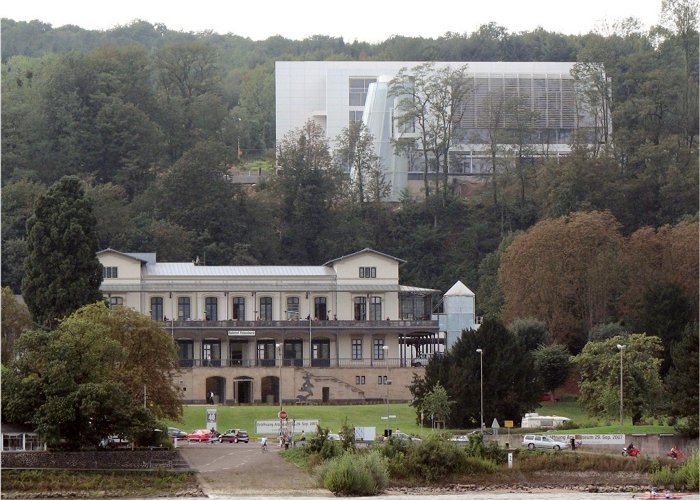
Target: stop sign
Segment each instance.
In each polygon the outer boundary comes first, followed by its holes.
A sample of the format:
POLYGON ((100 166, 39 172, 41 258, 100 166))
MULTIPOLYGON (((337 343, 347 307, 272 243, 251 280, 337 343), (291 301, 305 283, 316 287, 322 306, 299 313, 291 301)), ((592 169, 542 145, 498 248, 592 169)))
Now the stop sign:
POLYGON ((286 420, 288 417, 287 411, 281 410, 278 413, 278 418, 281 420, 286 420))

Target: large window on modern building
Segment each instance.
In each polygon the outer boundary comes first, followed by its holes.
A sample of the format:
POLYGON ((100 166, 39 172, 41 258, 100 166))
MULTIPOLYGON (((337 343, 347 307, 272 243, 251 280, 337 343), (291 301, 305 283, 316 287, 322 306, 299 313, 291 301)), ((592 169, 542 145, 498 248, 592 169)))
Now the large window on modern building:
POLYGON ((245 320, 245 297, 233 297, 232 319, 237 320, 245 320))
POLYGON ((370 309, 369 311, 370 315, 369 319, 372 321, 378 321, 382 319, 382 301, 381 297, 373 296, 370 300, 370 309))
POLYGON ((118 278, 118 267, 114 266, 107 266, 103 267, 103 278, 118 278))
POLYGON ((359 321, 362 320, 366 320, 366 296, 354 297, 354 319, 359 321))
POLYGON ((191 319, 191 297, 178 297, 178 320, 187 320, 191 319))
POLYGON ((260 297, 260 310, 259 319, 266 321, 272 321, 272 297, 260 297))
POLYGON ((373 359, 378 360, 383 360, 385 356, 384 355, 384 339, 373 339, 373 359))
POLYGON ((218 321, 218 299, 215 297, 205 297, 205 320, 210 321, 218 321))
POLYGON ((349 79, 349 106, 364 106, 369 88, 369 85, 376 82, 376 78, 368 78, 357 77, 349 79))
POLYGON ((362 359, 362 338, 353 338, 351 341, 351 355, 353 360, 358 360, 362 359))
POLYGON ((320 320, 328 320, 327 297, 314 297, 314 318, 320 320))
POLYGON ((287 320, 298 320, 300 315, 300 300, 298 296, 287 297, 287 320))
POLYGON ((349 113, 349 124, 360 122, 362 121, 363 114, 363 110, 350 110, 349 113))
POLYGON ((155 321, 163 321, 163 297, 151 297, 150 301, 151 319, 155 321))

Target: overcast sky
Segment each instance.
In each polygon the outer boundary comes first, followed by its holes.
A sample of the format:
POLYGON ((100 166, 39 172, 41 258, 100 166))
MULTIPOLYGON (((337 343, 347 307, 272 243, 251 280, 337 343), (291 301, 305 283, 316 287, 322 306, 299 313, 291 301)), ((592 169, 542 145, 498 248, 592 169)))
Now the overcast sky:
POLYGON ((302 39, 316 34, 343 38, 347 43, 356 40, 375 43, 396 35, 435 38, 449 31, 461 34, 474 32, 480 25, 492 22, 504 27, 511 33, 534 30, 539 26, 549 31, 571 34, 584 34, 629 17, 638 18, 644 30, 659 22, 661 0, 431 0, 424 1, 397 0, 187 0, 156 1, 146 0, 89 1, 85 0, 6 0, 0 10, 1 16, 18 21, 42 20, 56 28, 70 23, 88 29, 105 30, 140 19, 153 23, 163 23, 170 29, 180 31, 198 31, 211 30, 222 34, 230 33, 259 40, 278 35, 291 39, 302 39))

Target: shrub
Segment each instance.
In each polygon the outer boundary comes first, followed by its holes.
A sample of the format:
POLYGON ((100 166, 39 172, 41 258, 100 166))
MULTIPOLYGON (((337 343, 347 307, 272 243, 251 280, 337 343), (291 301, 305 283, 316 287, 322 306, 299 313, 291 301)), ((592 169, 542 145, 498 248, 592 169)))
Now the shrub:
POLYGON ((321 485, 335 494, 348 496, 353 495, 375 495, 383 491, 387 483, 387 472, 382 459, 376 451, 364 454, 345 453, 325 463, 316 470, 317 477, 321 485))
POLYGON ((697 452, 691 455, 685 462, 679 464, 674 462, 670 465, 664 465, 659 467, 650 474, 652 483, 659 486, 676 489, 686 489, 694 491, 698 491, 699 485, 700 465, 697 452))

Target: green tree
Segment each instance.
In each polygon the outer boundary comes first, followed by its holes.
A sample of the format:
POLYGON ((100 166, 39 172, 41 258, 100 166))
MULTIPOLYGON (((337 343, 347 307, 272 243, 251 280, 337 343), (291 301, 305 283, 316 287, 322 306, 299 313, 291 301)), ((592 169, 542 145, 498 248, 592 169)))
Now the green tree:
POLYGON ((421 407, 421 413, 430 417, 432 421, 440 421, 444 422, 449 419, 454 402, 450 401, 446 389, 438 382, 432 389, 423 399, 421 407))
POLYGON ((3 374, 2 385, 3 418, 8 421, 33 425, 42 438, 52 448, 58 447, 63 441, 68 449, 78 449, 83 446, 96 446, 102 438, 119 431, 127 412, 134 409, 134 402, 129 400, 124 386, 108 382, 107 373, 124 354, 118 343, 104 335, 104 330, 87 324, 74 325, 69 328, 60 328, 52 332, 37 330, 26 332, 16 343, 19 359, 3 374))
POLYGON ((1 358, 2 364, 6 364, 14 359, 14 344, 21 334, 30 329, 32 325, 31 318, 28 309, 24 304, 18 303, 12 291, 9 287, 2 288, 1 329, 1 350, 2 354, 1 358))
POLYGON ((102 302, 85 306, 61 322, 55 331, 32 330, 22 335, 16 344, 19 356, 2 374, 2 404, 4 421, 32 424, 52 448, 64 445, 71 449, 97 445, 102 439, 114 433, 134 438, 152 434, 156 417, 176 419, 181 416, 181 404, 178 391, 172 382, 172 376, 177 368, 175 349, 170 338, 159 326, 148 318, 127 308, 108 309, 102 302), (149 403, 144 407, 144 386, 149 403))
POLYGON ((22 293, 34 321, 39 324, 49 327, 55 326, 59 320, 86 304, 101 300, 102 295, 99 289, 102 279, 102 266, 97 259, 98 243, 96 232, 96 221, 80 180, 75 177, 64 177, 48 189, 38 200, 33 214, 28 221, 27 256, 24 265, 25 275, 22 281, 22 293))
POLYGON ((644 415, 654 415, 661 403, 663 395, 663 388, 659 370, 661 362, 662 346, 658 337, 641 334, 633 334, 624 337, 620 336, 600 341, 587 343, 581 353, 574 357, 573 361, 580 373, 580 402, 592 415, 614 419, 619 416, 620 370, 621 357, 623 365, 623 410, 626 415, 631 415, 633 424, 638 423, 644 415), (625 345, 622 355, 616 345, 625 345))
POLYGON ((697 437, 698 431, 698 416, 699 398, 698 389, 699 367, 699 347, 698 324, 696 323, 687 327, 682 338, 671 347, 671 358, 673 363, 664 381, 669 401, 669 411, 672 416, 688 419, 685 423, 678 426, 679 429, 697 437))
POLYGON ((84 306, 61 323, 61 328, 69 329, 76 325, 87 324, 99 329, 106 336, 118 343, 124 350, 124 356, 117 362, 113 362, 113 369, 109 374, 110 381, 123 385, 132 401, 143 401, 145 387, 149 412, 157 418, 178 419, 181 415, 181 397, 173 382, 173 376, 178 370, 178 356, 170 335, 164 331, 160 325, 144 315, 125 307, 108 308, 103 302, 84 306))
POLYGON ((540 346, 551 344, 551 337, 546 325, 543 321, 533 318, 524 318, 514 320, 508 327, 522 343, 524 347, 527 351, 536 351, 540 346))
POLYGON ((428 365, 423 379, 414 379, 410 389, 415 398, 414 407, 420 408, 433 387, 439 384, 444 387, 454 405, 447 422, 449 426, 458 428, 479 427, 480 413, 480 355, 475 349, 483 349, 483 392, 484 420, 487 425, 495 418, 500 421, 507 419, 519 420, 524 413, 537 408, 542 392, 542 387, 531 356, 523 347, 519 341, 499 320, 486 318, 477 332, 464 330, 461 337, 444 356, 433 359, 428 365))
POLYGON ((332 210, 340 194, 340 173, 334 166, 328 144, 320 127, 310 120, 302 128, 292 132, 282 140, 279 146, 277 159, 280 170, 274 187, 279 196, 281 219, 281 245, 289 262, 306 263, 317 263, 323 261, 322 249, 327 235, 333 223, 332 210))
POLYGON ((550 345, 540 345, 533 353, 534 362, 535 368, 539 374, 544 388, 547 392, 552 392, 566 382, 571 370, 571 364, 570 355, 566 347, 558 344, 552 344, 550 345))

